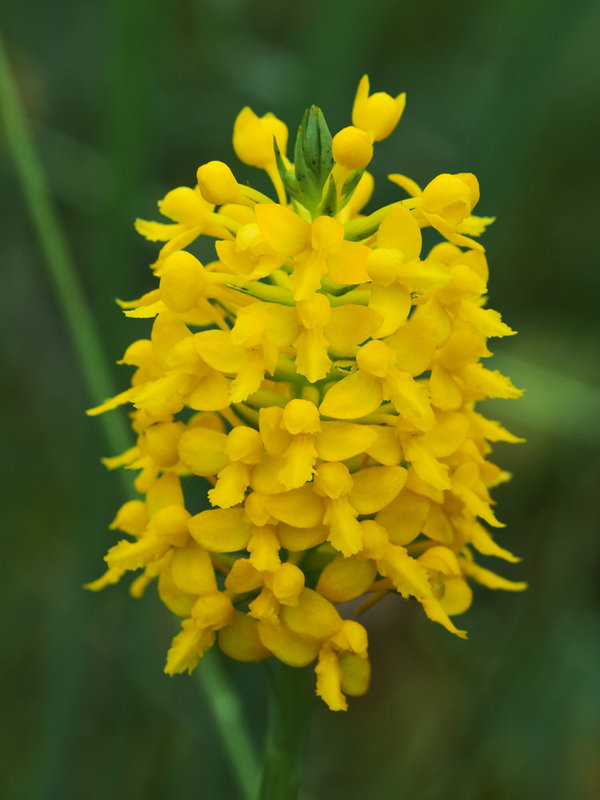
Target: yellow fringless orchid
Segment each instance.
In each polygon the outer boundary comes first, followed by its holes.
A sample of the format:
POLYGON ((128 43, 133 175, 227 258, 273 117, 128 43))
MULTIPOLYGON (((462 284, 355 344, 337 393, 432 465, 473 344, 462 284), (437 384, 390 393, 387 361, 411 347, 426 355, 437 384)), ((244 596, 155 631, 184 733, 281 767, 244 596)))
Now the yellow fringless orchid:
POLYGON ((122 304, 128 316, 153 319, 151 334, 128 347, 122 362, 136 367, 130 388, 90 412, 94 414, 131 403, 136 445, 122 455, 106 460, 107 466, 139 470, 136 486, 142 497, 122 506, 112 526, 127 536, 107 551, 107 572, 88 587, 95 590, 116 582, 128 571, 142 570, 131 588, 136 597, 156 578, 161 601, 183 622, 167 656, 166 673, 189 671, 215 642, 229 657, 247 662, 275 658, 295 668, 315 663, 317 693, 334 711, 347 708, 345 696, 364 694, 371 679, 366 629, 342 605, 362 597, 364 609, 389 592, 419 603, 428 617, 459 637, 467 635, 451 619, 471 606, 474 582, 495 589, 520 590, 525 584, 504 579, 477 563, 478 555, 518 560, 494 540, 486 525, 499 529, 489 490, 509 476, 489 461, 492 442, 520 440, 476 411, 476 403, 488 397, 519 397, 509 379, 481 364, 490 355, 489 339, 514 333, 486 303, 488 271, 484 250, 477 238, 492 220, 471 214, 479 199, 478 179, 467 173, 437 175, 423 189, 399 172, 389 176, 408 196, 365 215, 362 211, 374 188, 367 169, 376 143, 390 135, 403 114, 405 95, 371 94, 366 75, 359 83, 350 124, 332 137, 320 109, 306 111, 290 158, 286 153, 288 128, 274 116, 243 109, 234 125, 233 146, 242 162, 267 171, 277 199, 239 182, 228 165, 215 160, 199 166, 196 186, 172 189, 158 206, 171 223, 136 221, 138 232, 164 245, 153 268, 159 284, 139 300, 122 304), (187 248, 201 235, 215 240, 214 259, 204 265, 187 248), (206 509, 192 515, 189 495, 208 481, 206 509), (432 228, 439 242, 423 253, 423 228, 432 228))

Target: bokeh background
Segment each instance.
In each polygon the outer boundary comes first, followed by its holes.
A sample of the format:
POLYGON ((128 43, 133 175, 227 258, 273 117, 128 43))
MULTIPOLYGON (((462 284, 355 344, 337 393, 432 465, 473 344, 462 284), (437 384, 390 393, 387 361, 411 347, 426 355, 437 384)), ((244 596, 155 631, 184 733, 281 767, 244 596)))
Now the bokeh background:
MULTIPOLYGON (((516 477, 496 491, 504 545, 524 557, 518 566, 499 565, 505 575, 531 582, 525 595, 479 591, 464 621, 471 638, 460 642, 424 618, 418 607, 390 598, 367 615, 374 675, 372 690, 344 715, 317 706, 309 747, 304 798, 460 800, 582 799, 600 798, 600 639, 599 635, 600 353, 598 238, 600 5, 594 0, 465 0, 461 3, 370 0, 259 0, 139 0, 56 0, 50 3, 3 2, 4 40, 78 272, 111 364, 131 340, 144 335, 146 322, 123 319, 113 298, 138 296, 151 285, 147 266, 155 249, 132 230, 134 217, 156 218, 156 202, 170 187, 193 183, 196 166, 213 157, 235 163, 230 134, 236 113, 247 103, 261 115, 270 109, 294 128, 308 103, 321 105, 333 131, 348 124, 356 82, 367 71, 374 89, 408 93, 407 111, 396 133, 378 147, 374 166, 378 204, 396 197, 384 176, 398 170, 423 183, 440 172, 474 171, 483 187, 479 213, 498 216, 485 238, 491 268, 490 302, 521 335, 498 342, 496 364, 528 391, 522 400, 489 404, 488 413, 528 440, 527 445, 498 445, 495 458, 516 477)), ((122 484, 98 462, 108 452, 100 422, 84 417, 83 409, 102 399, 88 395, 19 187, 4 136, 0 134, 2 252, 0 302, 3 448, 0 795, 15 800, 39 798, 237 798, 237 791, 201 690, 194 679, 165 677, 162 672, 173 621, 151 590, 141 602, 129 599, 126 584, 93 596, 80 586, 100 573, 104 551, 115 539, 106 529, 121 498, 122 484)), ((264 726, 266 683, 261 666, 228 665, 227 670, 239 689, 258 747, 264 726)), ((129 372, 114 366, 114 387, 125 387, 129 372)), ((254 178, 251 168, 238 168, 239 179, 254 178)))

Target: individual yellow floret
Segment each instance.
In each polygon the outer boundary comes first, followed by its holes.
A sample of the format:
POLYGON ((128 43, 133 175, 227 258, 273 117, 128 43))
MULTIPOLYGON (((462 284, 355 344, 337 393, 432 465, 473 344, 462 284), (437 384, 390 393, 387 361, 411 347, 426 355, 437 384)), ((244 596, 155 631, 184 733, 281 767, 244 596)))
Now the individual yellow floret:
POLYGON ((225 163, 218 161, 211 161, 197 168, 197 180, 200 191, 205 200, 214 205, 221 205, 235 202, 239 194, 239 186, 231 170, 225 163))
POLYGON ((259 118, 249 107, 245 107, 236 118, 233 135, 233 144, 236 154, 241 161, 250 165, 265 169, 270 166, 275 164, 275 154, 273 141, 274 137, 281 153, 285 153, 287 142, 288 133, 286 125, 270 112, 259 118))
POLYGON ((369 77, 365 74, 359 82, 352 113, 352 121, 355 126, 371 134, 375 141, 380 141, 390 135, 398 123, 403 113, 406 101, 405 92, 394 98, 386 93, 380 92, 369 95, 369 77))

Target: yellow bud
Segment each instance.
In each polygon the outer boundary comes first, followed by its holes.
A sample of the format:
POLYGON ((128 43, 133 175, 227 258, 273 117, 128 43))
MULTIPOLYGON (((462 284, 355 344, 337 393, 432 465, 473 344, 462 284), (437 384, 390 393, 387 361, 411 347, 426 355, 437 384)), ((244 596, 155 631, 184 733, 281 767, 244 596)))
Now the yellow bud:
POLYGON ((353 107, 352 120, 354 125, 371 134, 376 142, 389 136, 398 123, 405 107, 406 97, 403 93, 394 98, 387 93, 379 92, 369 96, 369 80, 366 74, 359 83, 353 107))
POLYGON ((211 161, 198 168, 197 173, 198 186, 203 197, 210 203, 216 205, 221 205, 234 202, 239 194, 239 189, 238 184, 230 168, 224 163, 220 161, 211 161))
POLYGON ((353 482, 351 475, 348 469, 344 464, 337 462, 328 462, 320 465, 316 472, 314 479, 314 488, 317 493, 328 498, 335 499, 347 494, 352 490, 353 482))
POLYGON ((304 433, 318 433, 320 429, 320 417, 318 409, 314 404, 309 401, 301 399, 293 399, 288 403, 283 411, 282 424, 287 431, 293 435, 304 433))
POLYGON ((234 149, 239 159, 245 163, 261 168, 265 168, 275 163, 275 155, 273 139, 275 138, 281 154, 285 153, 288 134, 287 127, 271 113, 266 114, 260 119, 249 107, 245 107, 237 117, 234 125, 233 140, 234 149))
POLYGON ((385 377, 393 365, 395 360, 395 356, 392 350, 384 342, 377 340, 372 340, 359 349, 356 356, 356 362, 360 369, 376 377, 385 377))
POLYGON ((367 132, 359 128, 352 126, 348 126, 340 131, 333 137, 332 148, 335 161, 350 170, 358 170, 367 166, 373 157, 373 148, 370 137, 367 132))

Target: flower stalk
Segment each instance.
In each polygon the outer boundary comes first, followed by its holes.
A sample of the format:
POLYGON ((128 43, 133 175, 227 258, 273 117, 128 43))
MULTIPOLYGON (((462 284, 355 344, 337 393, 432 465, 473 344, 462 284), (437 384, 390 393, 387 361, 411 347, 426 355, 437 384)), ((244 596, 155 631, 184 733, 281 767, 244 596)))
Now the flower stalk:
POLYGON ((295 668, 279 662, 270 665, 269 674, 271 693, 269 700, 268 723, 263 759, 263 769, 259 795, 259 800, 296 800, 301 782, 311 716, 314 706, 314 695, 311 690, 311 680, 310 671, 307 667, 295 668))

